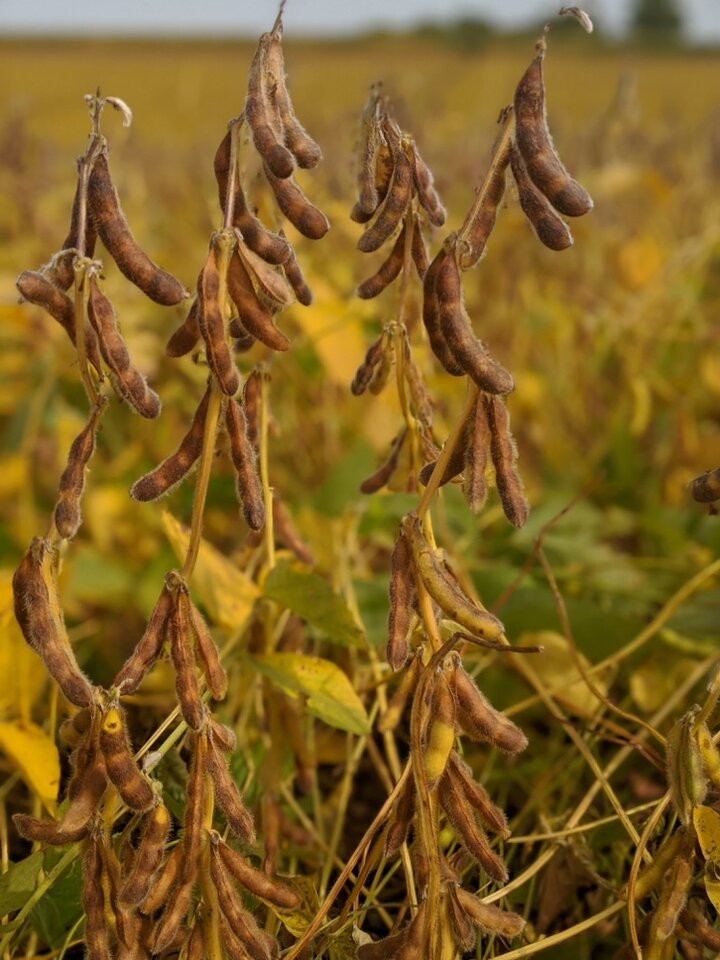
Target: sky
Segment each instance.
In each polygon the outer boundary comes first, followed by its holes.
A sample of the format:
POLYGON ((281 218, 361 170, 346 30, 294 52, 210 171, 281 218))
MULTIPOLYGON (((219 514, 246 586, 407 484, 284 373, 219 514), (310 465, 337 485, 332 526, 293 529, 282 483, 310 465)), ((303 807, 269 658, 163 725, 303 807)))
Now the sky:
MULTIPOLYGON (((112 0, 0 0, 0 36, 16 33, 58 33, 191 34, 227 34, 254 35, 269 28, 278 8, 275 0, 112 0)), ((488 19, 502 26, 511 27, 556 14, 563 0, 400 0, 287 0, 284 20, 286 36, 305 34, 349 34, 376 27, 401 29, 420 22, 435 21, 468 15, 488 19)), ((720 40, 720 0, 680 0, 690 38, 697 40, 720 40)), ((595 20, 597 29, 616 34, 622 32, 634 0, 586 0, 584 6, 595 20)))

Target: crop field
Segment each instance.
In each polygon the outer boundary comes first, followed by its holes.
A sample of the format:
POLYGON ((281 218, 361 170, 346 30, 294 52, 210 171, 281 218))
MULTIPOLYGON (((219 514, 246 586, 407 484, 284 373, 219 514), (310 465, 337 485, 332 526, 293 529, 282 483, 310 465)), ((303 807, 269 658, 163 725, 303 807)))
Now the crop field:
POLYGON ((256 41, 0 40, 0 677, 0 957, 223 957, 436 960, 503 958, 694 960, 720 955, 720 755, 717 751, 720 639, 720 518, 692 480, 720 467, 720 57, 711 53, 612 49, 578 30, 550 30, 543 65, 548 124, 561 160, 594 201, 587 215, 566 217, 575 243, 560 252, 538 242, 510 171, 483 258, 453 275, 463 287, 454 300, 419 280, 409 239, 424 234, 428 257, 447 280, 490 204, 487 183, 510 162, 528 167, 543 211, 549 199, 521 137, 533 118, 514 93, 536 53, 532 35, 472 49, 432 36, 282 42, 292 105, 324 156, 292 174, 309 200, 280 201, 283 177, 253 137, 252 103, 226 143, 224 182, 218 146, 244 109, 256 41), (48 263, 67 237, 81 154, 89 166, 87 231, 101 234, 95 256, 70 263, 67 287, 76 347, 39 302, 19 302, 17 276, 48 263), (93 139, 85 94, 122 99, 134 112, 131 126, 106 103, 99 124, 122 209, 139 245, 181 284, 145 296, 102 226, 102 137, 93 139), (282 225, 313 298, 307 306, 287 264, 260 258, 231 210, 243 188, 273 232, 282 225), (401 211, 381 238, 383 196, 399 195, 403 164, 418 171, 414 141, 448 214, 443 225, 414 177, 401 211), (430 328, 432 295, 468 338, 442 361, 430 328), (182 288, 198 295, 196 336, 184 356, 166 355, 166 343, 189 314, 182 288), (375 298, 355 291, 386 262, 397 236, 397 277, 375 298), (258 337, 233 285, 233 262, 266 326, 258 337), (194 421, 190 467, 155 470, 178 446, 194 421), (362 166, 370 115, 379 117, 384 153, 362 166), (158 646, 140 671, 136 644, 155 630, 158 646), (364 182, 376 205, 349 217, 364 182), (61 519, 71 499, 83 522, 61 519), (101 315, 119 318, 104 341, 101 315), (77 435, 95 442, 83 461, 77 435), (216 301, 221 333, 210 330, 216 301))

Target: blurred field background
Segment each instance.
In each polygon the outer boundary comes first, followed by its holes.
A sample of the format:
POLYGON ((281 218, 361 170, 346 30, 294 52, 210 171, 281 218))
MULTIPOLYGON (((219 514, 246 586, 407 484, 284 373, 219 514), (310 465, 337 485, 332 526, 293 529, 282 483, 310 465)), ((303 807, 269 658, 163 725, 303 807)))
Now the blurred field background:
MULTIPOLYGON (((687 481, 720 463, 720 59, 712 53, 607 48, 560 28, 549 39, 546 74, 550 126, 565 163, 595 198, 595 212, 572 225, 576 246, 564 254, 552 254, 537 243, 509 190, 485 259, 466 279, 466 299, 478 333, 517 380, 509 403, 533 516, 526 530, 511 533, 493 496, 479 519, 470 518, 456 489, 446 491, 440 516, 447 543, 462 557, 485 601, 491 604, 516 576, 540 527, 579 494, 577 505, 548 535, 547 546, 581 651, 594 662, 623 648, 683 583, 719 555, 720 523, 689 498, 687 481)), ((39 309, 17 303, 15 276, 46 261, 64 240, 75 183, 74 160, 83 150, 89 121, 82 96, 96 88, 127 100, 136 115, 128 131, 114 115, 103 120, 122 204, 136 235, 153 257, 192 288, 212 229, 219 225, 211 159, 229 120, 242 110, 253 43, 154 41, 17 41, 0 42, 0 565, 7 627, 10 575, 30 537, 46 529, 69 444, 84 422, 85 402, 66 336, 39 309)), ((278 487, 329 576, 349 543, 360 612, 372 644, 384 643, 388 552, 396 519, 416 501, 402 492, 362 499, 357 486, 384 456, 400 417, 386 398, 352 398, 348 384, 369 343, 396 308, 393 292, 367 304, 353 297, 354 288, 379 262, 354 248, 361 229, 347 217, 354 200, 353 147, 369 84, 382 80, 404 127, 415 136, 449 209, 449 229, 459 226, 485 170, 499 115, 533 54, 532 36, 473 49, 432 35, 335 42, 286 42, 287 68, 297 113, 324 149, 325 162, 301 183, 333 223, 330 235, 316 244, 292 237, 316 300, 312 308, 293 307, 282 315, 293 349, 272 359, 274 434, 271 470, 278 487)), ((162 530, 160 506, 132 504, 126 492, 131 482, 174 448, 190 417, 206 375, 188 359, 166 360, 162 348, 182 313, 154 306, 110 270, 107 286, 139 363, 164 401, 159 422, 145 423, 115 403, 106 417, 86 496, 85 524, 68 553, 63 576, 64 601, 84 665, 97 682, 107 681, 139 635, 162 574, 174 561, 162 530)), ((650 713, 716 648, 720 589, 711 583, 692 596, 614 682, 617 698, 643 715, 650 713)), ((551 594, 540 573, 531 573, 501 611, 511 637, 559 629, 551 594)), ((231 556, 245 540, 228 466, 219 460, 207 516, 206 536, 231 556)), ((436 434, 443 441, 463 402, 462 389, 434 365, 415 322, 413 337, 437 405, 436 434)), ((30 671, 20 704, 0 701, 0 711, 27 715, 43 689, 34 655, 4 644, 0 662, 30 671)), ((547 732, 547 749, 513 774, 518 783, 566 766, 562 731, 547 732)), ((628 805, 660 788, 664 775, 645 762, 620 788, 628 805)), ((494 670, 484 686, 500 708, 528 695, 507 671, 494 670)), ((186 486, 164 503, 179 519, 188 519, 192 487, 186 486)), ((604 839, 604 868, 619 871, 618 834, 604 839)), ((539 807, 558 814, 563 805, 548 795, 539 807)), ((588 714, 582 704, 575 706, 581 727, 588 714)), ((256 347, 241 364, 261 359, 256 347)))

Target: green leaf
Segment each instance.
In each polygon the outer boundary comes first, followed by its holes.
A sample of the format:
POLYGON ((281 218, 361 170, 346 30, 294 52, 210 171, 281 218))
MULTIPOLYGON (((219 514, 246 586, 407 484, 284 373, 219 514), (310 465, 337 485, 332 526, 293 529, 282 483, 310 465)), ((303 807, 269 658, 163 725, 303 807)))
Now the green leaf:
POLYGON ((0 877, 0 916, 4 916, 23 907, 37 886, 39 872, 42 866, 44 855, 42 851, 37 851, 25 859, 10 865, 8 870, 0 877))
POLYGON ((257 670, 269 678, 271 682, 290 695, 305 696, 307 711, 331 726, 360 735, 370 733, 370 724, 363 705, 345 673, 335 664, 325 659, 292 653, 271 653, 250 659, 257 670))
POLYGON ((282 606, 290 609, 315 627, 325 632, 330 641, 346 646, 358 647, 362 645, 363 634, 342 597, 335 593, 328 582, 321 576, 292 561, 280 560, 267 576, 263 588, 264 595, 282 606))
MULTIPOLYGON (((81 900, 82 878, 82 868, 79 856, 72 863, 55 882, 33 909, 29 917, 33 927, 42 939, 51 949, 56 950, 62 947, 69 933, 83 915, 81 900)), ((58 850, 47 850, 45 865, 47 871, 58 858, 58 850)))

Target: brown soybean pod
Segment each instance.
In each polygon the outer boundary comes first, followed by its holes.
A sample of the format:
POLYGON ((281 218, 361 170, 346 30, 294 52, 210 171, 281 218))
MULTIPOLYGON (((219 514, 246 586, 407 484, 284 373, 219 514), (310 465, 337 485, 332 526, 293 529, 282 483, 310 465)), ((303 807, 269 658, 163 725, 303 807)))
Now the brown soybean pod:
POLYGON ((222 392, 228 396, 234 396, 240 386, 240 379, 226 338, 225 325, 219 303, 220 279, 217 262, 216 244, 212 242, 206 263, 200 275, 198 285, 198 322, 201 333, 206 345, 208 365, 215 376, 222 392))
POLYGON ((153 955, 161 953, 169 947, 173 942, 187 913, 191 903, 194 884, 194 878, 177 884, 172 890, 169 897, 165 903, 165 908, 154 929, 151 951, 153 955))
MULTIPOLYGON (((359 197, 356 207, 359 214, 369 221, 379 204, 380 198, 376 182, 376 172, 378 153, 383 140, 380 122, 384 110, 383 101, 377 90, 373 89, 361 117, 361 128, 359 150, 359 160, 357 178, 359 197)), ((359 217, 357 222, 364 222, 359 217)))
POLYGON ((57 597, 50 594, 50 587, 55 590, 53 576, 45 577, 42 566, 48 563, 49 544, 41 538, 36 537, 32 541, 13 577, 12 583, 15 616, 27 643, 36 651, 43 661, 48 671, 69 701, 80 708, 88 707, 93 704, 93 691, 89 682, 79 669, 68 639, 57 597))
POLYGON ((500 883, 507 882, 508 873, 504 863, 492 850, 484 832, 475 821, 474 813, 469 809, 462 793, 454 782, 449 777, 442 777, 438 786, 439 800, 450 821, 470 853, 492 879, 500 883))
POLYGON ((473 331, 464 309, 461 278, 454 251, 451 249, 441 263, 436 275, 435 288, 438 302, 439 324, 447 347, 464 371, 482 391, 495 394, 507 394, 514 389, 513 378, 507 370, 491 358, 473 331))
POLYGON ((516 141, 531 180, 559 212, 569 216, 581 216, 593 208, 593 201, 581 185, 571 178, 557 154, 547 125, 543 71, 543 63, 545 52, 545 41, 541 40, 536 46, 537 54, 521 79, 516 89, 514 102, 516 141))
POLYGON ((219 722, 210 716, 209 721, 210 732, 218 747, 224 752, 232 753, 237 748, 237 740, 236 735, 233 729, 219 722))
POLYGON ((246 427, 248 438, 253 447, 257 452, 259 435, 259 407, 261 400, 261 380, 264 374, 256 367, 247 377, 243 386, 242 403, 246 421, 246 427))
POLYGON ((161 410, 160 398, 147 384, 146 380, 135 368, 131 368, 118 377, 111 370, 110 379, 114 390, 120 400, 127 402, 133 410, 145 418, 152 419, 156 418, 161 410))
POLYGON ((496 934, 511 939, 520 935, 525 926, 525 920, 519 915, 501 909, 492 904, 485 904, 477 897, 458 886, 454 889, 461 907, 473 923, 489 934, 496 934))
POLYGON ((561 251, 573 245, 573 237, 568 227, 549 202, 533 183, 528 173, 519 150, 513 144, 510 151, 510 164, 517 187, 520 204, 523 211, 541 242, 551 250, 561 251))
POLYGON ((407 228, 407 220, 403 226, 388 257, 374 274, 359 285, 356 292, 358 297, 362 299, 371 299, 379 295, 391 283, 396 279, 403 267, 405 248, 405 239, 407 228))
POLYGON ((114 849, 104 841, 100 841, 99 850, 103 866, 103 883, 107 888, 106 908, 110 929, 114 928, 121 943, 127 948, 133 927, 130 914, 119 901, 120 879, 120 863, 114 849))
POLYGON ((505 752, 514 754, 523 751, 528 745, 527 738, 521 729, 501 713, 495 709, 481 692, 474 681, 460 666, 455 673, 455 693, 457 701, 457 719, 460 726, 471 739, 489 742, 505 752))
POLYGON ((119 331, 115 314, 112 304, 99 288, 97 274, 93 273, 88 276, 89 291, 88 314, 90 322, 97 336, 102 356, 108 366, 116 376, 120 376, 131 367, 130 357, 125 343, 119 331))
POLYGON ((294 293, 284 274, 266 263, 262 258, 253 252, 243 240, 241 233, 238 237, 239 230, 236 234, 237 240, 237 253, 249 274, 257 284, 256 288, 261 299, 273 310, 291 305, 295 301, 294 293))
POLYGON ((255 337, 244 328, 238 317, 232 317, 228 322, 228 330, 233 340, 233 349, 235 353, 244 353, 251 349, 257 341, 255 337))
POLYGON ((268 91, 282 128, 284 142, 295 158, 299 167, 305 169, 314 168, 322 158, 321 148, 310 136, 297 119, 287 87, 283 53, 280 37, 274 32, 268 45, 267 60, 267 68, 272 80, 272 86, 268 91))
POLYGON ((124 696, 135 692, 145 676, 161 654, 165 636, 166 621, 172 606, 173 598, 166 585, 163 588, 150 616, 147 626, 140 640, 128 659, 113 680, 111 686, 124 696))
MULTIPOLYGON (((298 302, 302 305, 306 306, 310 306, 312 302, 312 292, 306 282, 303 275, 293 250, 290 247, 290 254, 286 261, 282 263, 285 275, 293 289, 298 302)), ((284 234, 280 230, 280 235, 284 238, 284 234)))
POLYGON ((150 783, 138 768, 131 752, 124 716, 118 707, 110 707, 106 712, 103 719, 100 736, 100 745, 105 761, 108 777, 128 807, 141 812, 148 809, 154 803, 154 794, 150 783))
POLYGON ((59 496, 54 513, 54 521, 57 529, 63 539, 71 539, 76 534, 81 522, 80 504, 85 484, 87 465, 95 450, 95 443, 99 420, 107 404, 107 399, 101 396, 92 410, 87 424, 73 442, 70 449, 66 467, 61 476, 59 483, 59 496))
POLYGON ((218 856, 227 872, 243 887, 255 896, 282 909, 289 910, 296 909, 300 903, 300 898, 296 892, 285 885, 279 880, 266 874, 250 865, 241 855, 222 841, 218 835, 213 835, 212 840, 218 856))
POLYGON ((420 154, 414 141, 410 148, 412 156, 412 169, 415 188, 420 203, 427 213, 431 223, 437 227, 441 227, 445 222, 447 214, 434 187, 432 173, 420 154))
POLYGON ((64 830, 59 822, 41 820, 25 814, 13 814, 12 819, 18 833, 25 839, 34 842, 57 846, 63 846, 80 841, 88 834, 88 825, 79 826, 73 830, 64 830))
POLYGON ((363 252, 371 252, 377 250, 392 234, 399 224, 411 198, 412 176, 412 169, 406 150, 401 144, 398 150, 392 177, 385 197, 373 221, 358 240, 357 247, 363 252))
POLYGON ((202 840, 207 748, 207 737, 202 733, 196 738, 194 751, 186 786, 186 803, 183 821, 183 833, 181 843, 183 853, 179 876, 179 882, 191 881, 197 874, 202 840))
POLYGON ((429 265, 429 259, 427 249, 419 223, 415 220, 413 228, 413 232, 411 250, 411 254, 419 279, 423 281, 429 265))
POLYGON ((276 945, 273 943, 273 950, 267 941, 268 935, 261 931, 252 915, 243 906, 241 896, 230 881, 217 851, 217 845, 211 844, 210 871, 212 881, 217 893, 220 909, 232 931, 248 952, 252 960, 269 960, 272 955, 276 953, 276 945))
POLYGON ((95 161, 88 183, 88 204, 94 224, 101 239, 122 273, 151 299, 161 305, 172 306, 182 301, 187 294, 178 280, 155 264, 139 246, 132 234, 124 214, 121 209, 118 197, 112 181, 106 153, 102 151, 95 161))
POLYGON ((130 489, 130 494, 133 499, 143 502, 153 501, 165 495, 175 488, 187 475, 201 455, 207 412, 212 388, 208 386, 198 406, 189 429, 174 452, 169 456, 156 468, 137 480, 130 489))
POLYGON ((167 357, 178 358, 184 356, 194 349, 201 337, 197 316, 198 304, 196 298, 193 302, 183 323, 177 328, 168 341, 165 348, 165 353, 167 357))
POLYGON ((452 929, 454 941, 465 952, 472 950, 476 943, 476 933, 471 922, 461 907, 456 894, 455 887, 448 885, 447 892, 444 902, 447 913, 447 919, 452 929))
POLYGON ((400 532, 395 543, 391 558, 391 567, 389 593, 390 597, 390 605, 388 623, 388 638, 386 652, 386 658, 393 671, 399 671, 404 665, 409 654, 408 635, 413 613, 413 607, 417 599, 417 589, 410 546, 405 535, 400 532))
POLYGON ((227 675, 221 663, 218 649, 203 617, 191 600, 189 600, 190 619, 195 639, 195 650, 199 660, 199 664, 204 675, 213 699, 221 700, 226 696, 228 682, 227 675))
POLYGON ((168 811, 164 804, 158 803, 147 815, 139 846, 130 872, 125 881, 120 892, 120 899, 126 903, 136 904, 143 900, 147 893, 154 874, 161 862, 170 828, 170 819, 168 811))
POLYGON ((501 152, 493 154, 491 168, 477 193, 484 192, 484 199, 468 227, 462 230, 463 242, 459 246, 458 265, 464 270, 471 268, 479 261, 485 251, 487 241, 495 225, 497 212, 505 193, 507 168, 510 160, 510 139, 501 140, 501 152))
MULTIPOLYGON (((62 291, 52 284, 50 280, 39 272, 27 270, 20 274, 16 282, 17 289, 24 299, 42 308, 63 327, 74 346, 76 346, 75 321, 75 312, 73 300, 62 291)), ((90 326, 85 323, 85 340, 87 357, 94 368, 100 373, 101 364, 96 337, 90 326)))
POLYGON ((284 215, 296 228, 302 235, 309 239, 316 240, 320 239, 328 232, 330 225, 326 215, 310 202, 301 189, 292 178, 283 179, 275 175, 266 162, 264 170, 265 175, 272 189, 280 209, 284 215))
POLYGON ((371 494, 376 492, 386 485, 396 468, 403 445, 408 434, 407 428, 404 428, 393 440, 389 456, 373 474, 362 482, 359 489, 363 494, 371 494))
POLYGON ((231 458, 236 475, 236 488, 246 522, 250 528, 257 531, 264 527, 266 517, 262 488, 257 470, 255 451, 248 437, 247 425, 243 409, 235 400, 231 400, 226 407, 225 416, 230 445, 231 458))
POLYGON ((416 800, 416 786, 413 778, 409 777, 394 805, 384 844, 384 855, 386 859, 392 857, 400 848, 406 840, 411 823, 415 814, 416 800))
POLYGON ((71 759, 74 770, 68 789, 69 803, 60 823, 61 828, 67 832, 86 826, 98 808, 107 786, 107 775, 104 760, 99 745, 99 732, 101 717, 100 711, 96 710, 92 725, 75 751, 71 759))
POLYGON ((274 175, 280 178, 287 178, 292 174, 295 164, 293 155, 281 141, 275 129, 275 117, 266 86, 267 64, 268 49, 273 39, 272 34, 266 33, 260 37, 257 49, 250 67, 248 79, 248 93, 244 108, 245 116, 251 129, 255 148, 274 175))
POLYGON ((182 583, 175 592, 174 603, 167 620, 167 632, 171 659, 175 672, 176 691, 183 718, 192 729, 199 730, 205 717, 205 709, 201 699, 195 665, 189 610, 190 603, 186 586, 182 583))
POLYGON ((61 743, 72 748, 76 747, 80 741, 84 738, 91 725, 93 716, 93 707, 87 707, 77 711, 61 723, 59 730, 59 735, 61 743))
POLYGON ((82 181, 79 175, 74 197, 71 215, 71 221, 68 233, 62 247, 62 252, 53 259, 52 268, 56 285, 64 290, 68 290, 74 283, 74 261, 77 256, 93 257, 96 241, 96 232, 91 219, 86 212, 85 233, 85 244, 83 250, 79 250, 78 245, 80 234, 80 216, 82 181))
MULTIPOLYGON (((462 431, 453 449, 440 480, 440 486, 446 485, 462 472, 464 467, 469 434, 474 422, 475 412, 474 406, 462 426, 462 431)), ((418 479, 423 485, 427 485, 434 470, 437 461, 433 461, 423 466, 418 479)))
POLYGON ((272 504, 274 530, 278 542, 294 553, 297 558, 303 563, 310 565, 315 564, 315 558, 307 544, 303 540, 281 498, 275 489, 272 504))
POLYGON ((233 253, 229 263, 227 279, 228 292, 238 311, 238 318, 243 327, 259 341, 273 350, 286 351, 290 345, 288 338, 275 326, 271 310, 260 301, 245 266, 237 253, 233 253))
POLYGON ((510 428, 509 414, 505 403, 500 397, 483 397, 490 434, 490 453, 495 468, 496 484, 506 517, 514 527, 522 527, 527 520, 529 512, 527 501, 524 494, 522 482, 516 467, 517 452, 510 428))
POLYGON ((173 886, 178 875, 183 857, 183 846, 179 843, 174 846, 161 866, 151 881, 150 889, 139 909, 142 914, 149 915, 153 913, 165 903, 169 892, 173 886))
POLYGON ((84 938, 86 946, 88 960, 111 960, 112 956, 109 943, 109 934, 106 915, 103 882, 103 865, 98 842, 92 839, 85 852, 82 863, 82 904, 85 914, 84 938))
POLYGON ((450 350, 445 338, 440 322, 440 308, 436 286, 437 277, 445 261, 452 253, 441 249, 429 266, 425 274, 423 286, 423 321, 432 351, 448 374, 458 377, 465 375, 465 370, 450 350))
POLYGON ((216 795, 216 801, 225 814, 229 826, 239 839, 249 843, 254 842, 255 834, 251 815, 244 803, 237 785, 231 776, 226 761, 218 752, 212 740, 208 745, 206 768, 214 784, 216 795))
POLYGON ((382 357, 386 342, 385 336, 382 333, 369 347, 364 358, 355 375, 351 385, 351 392, 356 396, 362 395, 366 390, 373 376, 375 369, 382 357))
POLYGON ((475 514, 479 513, 487 498, 486 468, 488 459, 490 435, 485 406, 479 399, 474 408, 471 426, 468 432, 468 440, 465 450, 463 493, 470 509, 475 514))
POLYGON ((711 503, 720 498, 720 467, 702 475, 694 479, 690 485, 691 495, 696 502, 703 503, 711 503))
POLYGON ((485 825, 505 839, 510 836, 505 815, 492 801, 489 794, 485 788, 475 780, 469 767, 459 756, 457 751, 453 750, 449 758, 445 776, 450 777, 463 793, 467 801, 476 811, 485 825))

